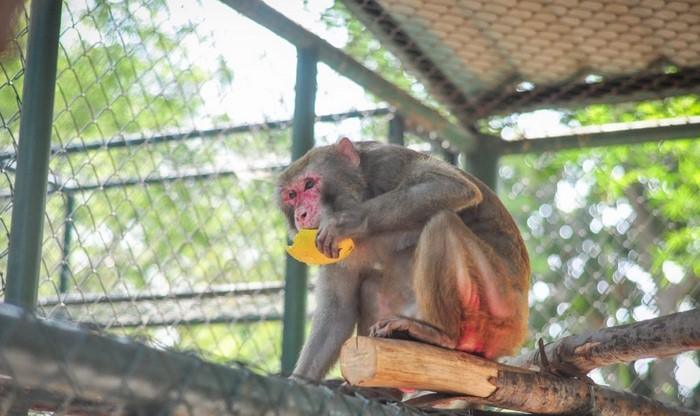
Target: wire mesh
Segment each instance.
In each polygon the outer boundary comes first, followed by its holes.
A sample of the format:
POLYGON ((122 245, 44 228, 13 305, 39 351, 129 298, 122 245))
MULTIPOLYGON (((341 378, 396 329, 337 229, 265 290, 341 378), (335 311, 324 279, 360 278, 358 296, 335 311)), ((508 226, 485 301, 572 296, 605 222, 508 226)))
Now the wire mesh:
MULTIPOLYGON (((9 309, 0 309, 0 359, 3 369, 21 368, 24 374, 45 364, 30 383, 42 386, 29 394, 19 386, 0 382, 0 414, 15 414, 32 407, 34 413, 81 414, 196 414, 204 396, 214 401, 209 411, 301 413, 341 408, 356 414, 373 411, 391 414, 409 410, 380 408, 369 402, 290 385, 276 378, 263 379, 252 373, 279 373, 285 235, 284 222, 274 207, 274 175, 288 162, 294 81, 294 48, 216 1, 160 0, 125 2, 64 0, 52 149, 37 313, 42 317, 75 322, 80 326, 53 327, 9 309), (115 370, 96 375, 73 360, 82 353, 95 359, 95 365, 115 370), (162 364, 164 373, 140 373, 150 363, 143 356, 162 364), (251 411, 237 409, 233 403, 241 397, 252 397, 251 411), (33 329, 36 339, 20 338, 22 324, 33 329), (160 387, 150 377, 174 378, 160 387), (210 366, 209 362, 225 364, 232 373, 210 366), (92 331, 112 337, 102 342, 92 331)), ((533 262, 529 348, 537 338, 552 340, 570 334, 695 308, 700 298, 700 207, 695 196, 700 189, 700 147, 691 141, 502 157, 499 167, 499 193, 523 231, 533 262)), ((490 114, 510 112, 509 101, 502 95, 466 112, 478 119, 473 130, 515 142, 587 126, 700 115, 698 99, 693 95, 631 104, 593 105, 577 110, 552 110, 495 117, 490 114)), ((341 5, 308 1, 303 9, 281 2, 275 5, 417 97, 446 112, 419 82, 341 5)), ((396 114, 361 88, 320 64, 317 109, 316 143, 332 143, 340 136, 386 140, 396 114)), ((0 59, 0 274, 6 271, 28 17, 25 12, 18 25, 14 54, 0 59)), ((645 360, 593 372, 594 380, 693 408, 700 404, 700 363, 697 353, 660 360, 645 360)), ((406 134, 405 144, 457 164, 463 162, 438 136, 406 134)), ((589 90, 571 95, 582 103, 596 93, 589 90)))
MULTIPOLYGON (((285 229, 274 202, 275 173, 289 161, 294 79, 294 49, 218 2, 151 1, 140 4, 65 0, 62 17, 49 181, 37 313, 42 317, 78 323, 82 330, 124 336, 161 350, 185 352, 185 356, 161 356, 164 365, 194 356, 229 365, 239 362, 264 374, 279 373, 285 229), (267 46, 262 48, 245 46, 254 40, 267 46), (268 57, 269 49, 284 56, 268 57)), ((56 345, 64 363, 36 380, 17 379, 23 364, 35 365, 26 355, 17 360, 9 344, 18 338, 17 323, 4 328, 5 368, 17 384, 2 384, 2 414, 22 413, 25 407, 41 412, 108 414, 166 412, 160 404, 141 403, 157 392, 177 388, 187 391, 189 383, 157 386, 133 373, 141 364, 123 351, 111 358, 127 369, 118 378, 105 367, 103 390, 90 396, 90 377, 69 357, 102 347, 83 345, 88 333, 73 332, 75 347, 45 337, 36 340, 39 349, 56 345), (148 387, 142 393, 128 385, 141 382, 148 387), (26 392, 20 386, 40 386, 26 392)), ((14 53, 3 58, 0 91, 2 186, 0 269, 7 270, 7 252, 14 179, 28 17, 28 10, 19 21, 14 53)), ((348 104, 328 108, 318 121, 318 143, 336 141, 335 132, 385 134, 391 113, 367 98, 366 112, 348 104)), ((323 67, 318 81, 330 79, 336 89, 338 76, 323 67)), ((309 400, 303 413, 332 404, 309 400)), ((366 402, 358 407, 340 403, 351 414, 373 405, 366 402)), ((281 397, 263 406, 282 412, 281 397)), ((328 91, 320 88, 319 102, 330 101, 328 91)), ((268 392, 267 381, 257 380, 261 393, 268 392)), ((345 80, 344 86, 365 94, 345 80)))
MULTIPOLYGON (((533 339, 553 340, 574 333, 583 333, 591 329, 620 325, 696 308, 700 293, 697 235, 697 206, 693 193, 699 183, 686 173, 696 169, 700 147, 693 140, 565 151, 559 153, 506 157, 500 167, 501 195, 522 226, 533 261, 530 322, 533 339)), ((692 408, 697 407, 700 376, 697 353, 685 353, 674 358, 639 360, 631 364, 596 370, 591 374, 595 381, 692 408)), ((591 106, 574 113, 558 114, 560 125, 591 125, 613 122, 667 117, 672 113, 695 116, 700 108, 696 97, 682 97, 662 101, 623 106, 591 106)), ((505 124, 517 130, 518 121, 505 124)))

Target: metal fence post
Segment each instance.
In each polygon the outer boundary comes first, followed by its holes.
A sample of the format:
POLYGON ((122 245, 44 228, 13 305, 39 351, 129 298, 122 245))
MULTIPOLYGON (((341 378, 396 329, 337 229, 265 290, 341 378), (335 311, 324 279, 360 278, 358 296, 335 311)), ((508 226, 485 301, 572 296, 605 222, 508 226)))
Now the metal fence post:
POLYGON ((59 280, 59 293, 65 293, 68 291, 69 277, 71 272, 70 267, 70 247, 72 239, 72 233, 74 225, 72 216, 75 208, 75 195, 71 192, 65 193, 66 201, 64 223, 64 229, 62 251, 62 259, 59 280))
POLYGON ((458 153, 453 152, 448 149, 443 149, 442 152, 443 157, 445 161, 451 164, 451 165, 458 166, 459 162, 458 161, 458 153))
POLYGON ((25 76, 23 89, 14 201, 12 213, 7 272, 7 283, 5 297, 6 302, 28 308, 33 308, 36 302, 39 276, 47 186, 51 134, 62 1, 58 0, 32 0, 31 4, 25 76))
POLYGON ((389 123, 388 141, 390 144, 394 144, 404 146, 405 144, 404 136, 405 128, 405 121, 403 117, 398 113, 394 113, 389 123))
MULTIPOLYGON (((306 315, 307 279, 307 266, 293 259, 287 255, 286 260, 284 306, 281 367, 283 375, 291 374, 300 352, 304 339, 306 315)), ((318 51, 314 49, 298 48, 297 53, 297 64, 294 115, 292 133, 292 160, 296 160, 305 154, 314 144, 314 129, 317 67, 318 59, 318 51)))
POLYGON ((487 137, 479 137, 475 149, 465 155, 466 170, 481 180, 493 190, 497 191, 498 163, 501 153, 496 142, 487 137))

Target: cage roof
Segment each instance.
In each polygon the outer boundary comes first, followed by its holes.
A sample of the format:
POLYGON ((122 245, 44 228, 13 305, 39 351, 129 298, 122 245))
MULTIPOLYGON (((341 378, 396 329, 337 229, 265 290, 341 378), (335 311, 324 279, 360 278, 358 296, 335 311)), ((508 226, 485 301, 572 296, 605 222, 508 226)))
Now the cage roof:
POLYGON ((578 0, 344 0, 351 11, 428 86, 429 90, 459 117, 478 118, 494 113, 506 113, 544 107, 565 106, 595 102, 610 102, 663 97, 697 91, 700 84, 700 3, 692 0, 616 0, 612 1, 578 0))

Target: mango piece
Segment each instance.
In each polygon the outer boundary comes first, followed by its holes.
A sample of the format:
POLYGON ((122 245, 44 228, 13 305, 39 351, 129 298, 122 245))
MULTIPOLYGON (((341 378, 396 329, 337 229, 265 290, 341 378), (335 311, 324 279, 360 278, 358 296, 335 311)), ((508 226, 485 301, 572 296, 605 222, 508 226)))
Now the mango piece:
POLYGON ((286 250, 292 257, 301 262, 311 265, 323 265, 335 263, 344 259, 354 250, 354 242, 350 239, 342 240, 339 244, 340 253, 338 258, 330 258, 326 256, 317 249, 315 245, 315 241, 318 229, 302 229, 297 233, 291 246, 288 246, 286 250))

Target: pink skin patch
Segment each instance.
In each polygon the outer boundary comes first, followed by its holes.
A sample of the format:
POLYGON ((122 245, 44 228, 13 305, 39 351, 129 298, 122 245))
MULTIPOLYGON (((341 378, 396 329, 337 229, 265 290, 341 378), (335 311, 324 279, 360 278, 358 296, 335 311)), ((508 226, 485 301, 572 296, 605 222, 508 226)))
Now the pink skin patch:
POLYGON ((320 220, 320 202, 321 190, 320 192, 321 179, 319 175, 313 174, 307 174, 292 182, 288 187, 282 189, 282 199, 284 203, 294 208, 294 216, 295 226, 298 230, 318 227, 320 220))
POLYGON ((478 290, 472 290, 463 307, 465 308, 464 314, 466 318, 462 323, 461 335, 456 348, 459 350, 483 356, 490 359, 489 354, 485 349, 484 330, 481 325, 484 324, 483 313, 480 309, 480 300, 478 294, 478 290))

